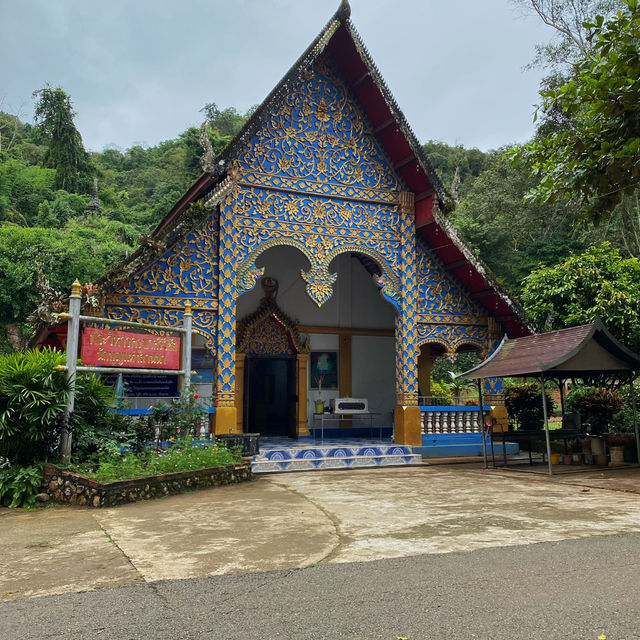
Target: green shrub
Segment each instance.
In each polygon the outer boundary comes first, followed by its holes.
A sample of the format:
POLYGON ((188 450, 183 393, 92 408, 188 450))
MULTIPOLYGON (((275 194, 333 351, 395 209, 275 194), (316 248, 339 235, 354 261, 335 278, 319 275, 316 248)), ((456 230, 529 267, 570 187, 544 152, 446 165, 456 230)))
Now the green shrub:
MULTIPOLYGON (((539 429, 543 428, 544 419, 542 401, 541 385, 535 381, 531 383, 513 383, 506 385, 504 389, 505 403, 509 416, 517 421, 522 429, 528 430, 539 429)), ((547 409, 550 413, 553 407, 553 399, 551 393, 545 389, 547 404, 547 409)))
POLYGON ((155 436, 155 429, 159 429, 159 440, 167 440, 171 438, 182 439, 189 437, 197 437, 200 423, 206 416, 205 407, 199 399, 199 395, 192 390, 184 391, 178 398, 172 399, 170 403, 162 403, 153 408, 149 421, 149 430, 153 429, 155 436))
POLYGON ((135 440, 135 436, 129 419, 111 411, 116 405, 113 387, 105 385, 101 378, 92 374, 86 374, 77 377, 76 388, 76 397, 73 418, 71 422, 73 431, 72 442, 72 459, 78 463, 88 460, 109 442, 113 441, 124 446, 132 446, 135 440))
POLYGON ((209 445, 200 447, 192 446, 191 441, 188 439, 176 445, 165 449, 146 449, 139 453, 123 450, 113 443, 109 443, 99 455, 97 466, 89 464, 70 466, 72 470, 100 481, 107 482, 202 468, 236 464, 242 459, 236 452, 230 451, 223 445, 209 445))
POLYGON ((54 366, 64 363, 64 355, 51 349, 25 351, 0 355, 0 456, 9 459, 12 463, 27 466, 36 461, 45 460, 55 452, 61 429, 61 419, 67 400, 70 389, 65 373, 55 371, 54 366))
MULTIPOLYGON (((630 433, 634 433, 633 407, 627 406, 613 415, 611 422, 611 427, 614 432, 630 433)), ((640 426, 640 416, 636 419, 638 419, 640 426)))
POLYGON ((589 425, 589 432, 595 434, 606 432, 613 420, 614 415, 624 407, 624 399, 619 392, 597 387, 579 387, 572 390, 566 400, 566 411, 570 413, 579 413, 583 424, 589 425))
POLYGON ((451 389, 448 384, 442 381, 436 381, 432 378, 430 382, 431 398, 431 404, 439 406, 450 406, 453 402, 451 389))
POLYGON ((42 485, 42 476, 38 466, 28 466, 26 467, 16 466, 0 470, 0 503, 12 508, 26 506, 33 506, 35 503, 35 496, 39 492, 42 485))

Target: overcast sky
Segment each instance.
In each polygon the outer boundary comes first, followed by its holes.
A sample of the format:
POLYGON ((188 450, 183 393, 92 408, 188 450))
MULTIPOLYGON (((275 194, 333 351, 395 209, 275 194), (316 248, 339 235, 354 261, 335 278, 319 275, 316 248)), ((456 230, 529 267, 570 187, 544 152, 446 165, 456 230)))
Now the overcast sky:
MULTIPOLYGON (((63 87, 71 97, 77 114, 76 124, 89 151, 115 145, 123 150, 135 144, 154 145, 202 122, 201 107, 215 101, 221 109, 232 105, 242 111, 263 100, 337 9, 340 0, 2 0, 4 20, 0 26, 0 109, 21 114, 24 120, 32 121, 33 107, 32 92, 48 83, 63 87)), ((528 139, 533 131, 532 117, 541 72, 522 71, 533 56, 535 43, 550 40, 552 32, 533 17, 526 18, 507 0, 351 0, 352 20, 420 142, 433 139, 485 150, 528 139)))

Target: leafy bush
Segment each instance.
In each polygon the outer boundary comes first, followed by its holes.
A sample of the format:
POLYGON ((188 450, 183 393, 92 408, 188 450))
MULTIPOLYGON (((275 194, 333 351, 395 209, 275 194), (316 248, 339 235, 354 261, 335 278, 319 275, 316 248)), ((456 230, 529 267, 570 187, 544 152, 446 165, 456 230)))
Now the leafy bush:
POLYGON ((451 390, 448 384, 442 381, 436 381, 431 379, 430 385, 431 395, 431 404, 439 406, 449 406, 453 403, 451 390))
POLYGON ((101 378, 92 374, 87 374, 77 377, 76 388, 76 398, 72 423, 73 434, 72 441, 72 456, 75 462, 82 462, 89 459, 109 442, 113 441, 124 446, 132 446, 136 438, 127 417, 109 411, 115 406, 115 401, 113 388, 104 384, 101 378))
MULTIPOLYGON (((65 355, 49 348, 0 355, 0 456, 9 459, 12 463, 24 466, 48 459, 56 454, 62 426, 63 415, 70 389, 65 372, 55 371, 54 367, 65 362, 65 355)), ((110 412, 110 408, 114 405, 112 389, 104 384, 101 379, 92 374, 77 375, 76 386, 75 410, 70 422, 73 431, 72 454, 77 461, 86 460, 108 441, 114 439, 124 444, 130 444, 130 436, 126 422, 122 417, 110 412)))
POLYGON ((29 466, 25 467, 16 466, 0 470, 0 503, 12 508, 24 506, 31 506, 35 504, 35 496, 39 492, 42 485, 42 476, 37 466, 29 466))
POLYGON ((34 462, 46 459, 55 451, 61 430, 61 417, 64 410, 70 389, 65 373, 55 371, 54 366, 64 363, 64 355, 51 349, 36 350, 0 355, 0 455, 19 465, 28 466, 34 462))
POLYGON ((588 424, 590 433, 597 434, 602 433, 608 429, 613 420, 614 415, 624 407, 624 399, 620 393, 603 388, 591 387, 580 387, 571 391, 567 398, 566 411, 579 413, 583 424, 588 424))
MULTIPOLYGON (((529 383, 509 384, 504 388, 505 404, 509 415, 517 421, 522 429, 529 430, 543 428, 544 417, 543 412, 541 387, 538 382, 529 383)), ((551 393, 547 390, 545 390, 548 411, 551 411, 553 407, 553 399, 551 393)))
POLYGON ((162 403, 153 408, 149 421, 149 431, 153 430, 154 438, 156 428, 159 432, 159 440, 180 439, 197 436, 201 422, 206 415, 205 408, 199 399, 199 395, 191 390, 183 392, 179 398, 172 399, 170 403, 162 403))
POLYGON ((192 446, 191 441, 187 439, 179 444, 168 448, 147 449, 139 453, 131 451, 124 451, 112 443, 108 445, 100 455, 97 468, 89 464, 73 466, 72 470, 104 482, 114 481, 202 468, 235 464, 239 462, 241 458, 236 452, 230 451, 223 445, 209 445, 200 447, 192 446))

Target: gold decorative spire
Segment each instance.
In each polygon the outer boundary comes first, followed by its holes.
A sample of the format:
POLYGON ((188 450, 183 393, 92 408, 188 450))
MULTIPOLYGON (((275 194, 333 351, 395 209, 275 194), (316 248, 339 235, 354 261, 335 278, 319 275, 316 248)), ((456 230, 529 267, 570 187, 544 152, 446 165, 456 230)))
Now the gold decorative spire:
POLYGON ((81 297, 82 290, 82 286, 79 280, 76 278, 74 282, 72 283, 71 292, 71 296, 80 297, 81 297))
POLYGON ((185 315, 192 315, 192 306, 190 301, 188 299, 185 303, 185 315))

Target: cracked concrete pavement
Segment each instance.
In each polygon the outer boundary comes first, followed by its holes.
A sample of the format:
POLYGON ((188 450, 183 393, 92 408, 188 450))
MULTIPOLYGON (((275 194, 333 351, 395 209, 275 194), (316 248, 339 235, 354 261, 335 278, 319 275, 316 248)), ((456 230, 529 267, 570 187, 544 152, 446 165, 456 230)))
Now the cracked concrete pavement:
POLYGON ((27 513, 0 508, 0 597, 7 600, 112 587, 136 582, 289 569, 324 563, 345 563, 542 542, 640 531, 640 469, 551 478, 461 466, 429 466, 417 467, 284 474, 258 477, 251 483, 207 490, 102 510, 56 506, 27 513))

